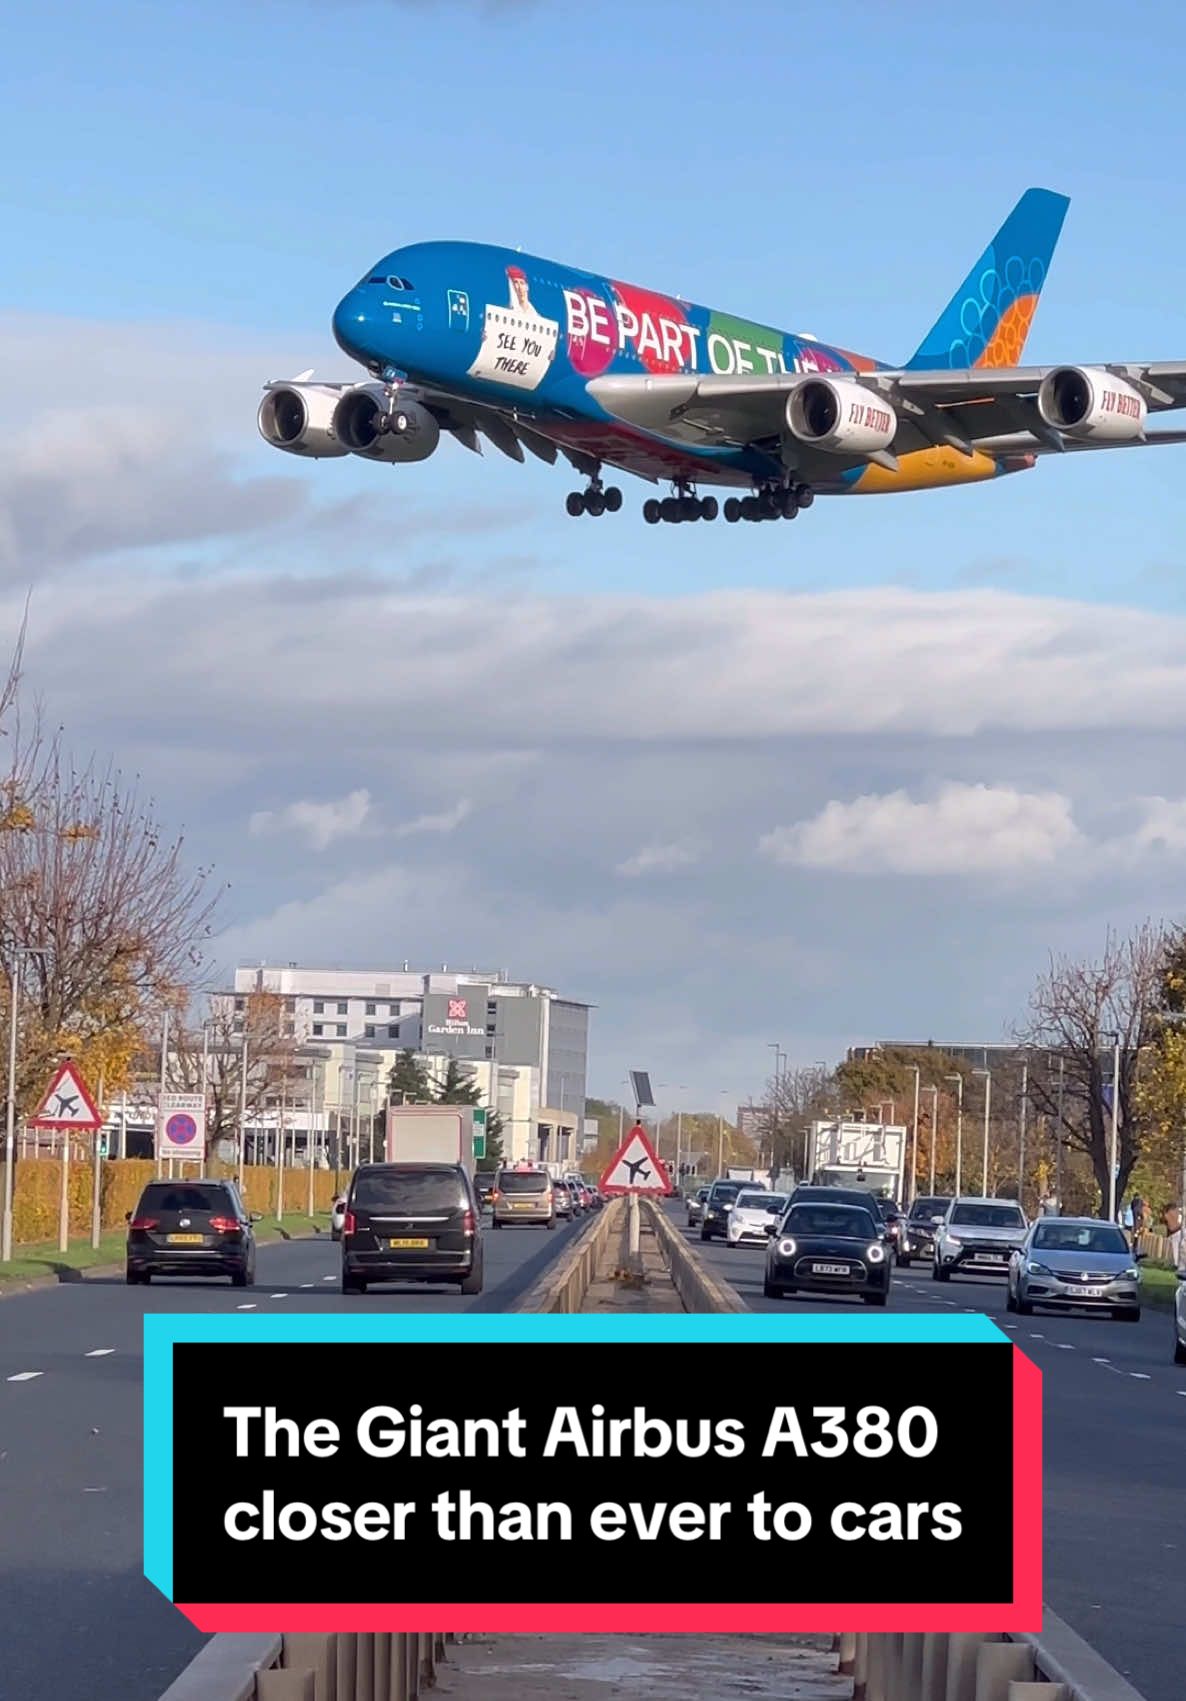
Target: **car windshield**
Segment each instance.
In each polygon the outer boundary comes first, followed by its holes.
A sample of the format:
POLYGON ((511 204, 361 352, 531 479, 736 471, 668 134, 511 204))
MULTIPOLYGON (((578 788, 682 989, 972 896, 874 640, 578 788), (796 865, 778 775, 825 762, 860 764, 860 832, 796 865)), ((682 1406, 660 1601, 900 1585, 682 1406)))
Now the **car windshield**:
POLYGON ((1056 1251, 1072 1253, 1086 1252, 1096 1254, 1131 1255, 1126 1239, 1117 1227, 1104 1223, 1074 1223, 1053 1221, 1044 1223, 1037 1228, 1032 1243, 1033 1247, 1047 1252, 1056 1251))
POLYGON ((498 1190, 507 1193, 542 1193, 548 1190, 551 1181, 545 1172, 511 1172, 502 1172, 498 1180, 498 1190))
POLYGON ((160 1186, 149 1186, 141 1197, 140 1211, 153 1210, 171 1212, 196 1211, 217 1211, 232 1213, 234 1209, 232 1200, 224 1188, 169 1184, 160 1186))
POLYGON ((749 1191, 740 1194, 735 1202, 735 1210, 751 1209, 769 1213, 780 1212, 786 1207, 787 1197, 767 1192, 749 1191))
POLYGON ((951 1220, 954 1224, 992 1228, 1013 1229, 1025 1227, 1025 1220, 1018 1206, 991 1202, 958 1204, 952 1209, 951 1220))
POLYGON ((431 1213, 461 1209, 466 1204, 458 1171, 445 1169, 360 1171, 355 1179, 352 1201, 352 1209, 402 1214, 431 1213))
POLYGON ((910 1214, 911 1219, 932 1220, 937 1220, 945 1214, 951 1202, 950 1198, 939 1196, 916 1198, 911 1207, 910 1214))
POLYGON ((876 1238, 877 1230, 870 1211, 851 1205, 816 1203, 795 1204, 788 1213, 782 1225, 783 1232, 790 1235, 839 1237, 868 1240, 876 1238))
POLYGON ((728 1202, 735 1200, 740 1190, 739 1186, 735 1184, 725 1184, 714 1187, 711 1191, 711 1197, 728 1202))
POLYGON ((879 1211, 883 1218, 887 1219, 892 1216, 901 1216, 900 1208, 894 1200, 887 1198, 878 1198, 877 1202, 879 1211))

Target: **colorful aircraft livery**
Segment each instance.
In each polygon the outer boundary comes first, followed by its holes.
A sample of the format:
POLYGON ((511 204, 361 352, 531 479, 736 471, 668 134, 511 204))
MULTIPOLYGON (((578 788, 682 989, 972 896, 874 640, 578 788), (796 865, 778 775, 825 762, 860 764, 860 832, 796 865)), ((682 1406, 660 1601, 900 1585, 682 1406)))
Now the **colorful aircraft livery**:
POLYGON ((565 498, 569 514, 598 516, 622 508, 622 490, 605 476, 616 469, 668 489, 641 504, 646 521, 793 519, 819 495, 878 494, 973 483, 1032 468, 1044 454, 1186 441, 1186 431, 1148 432, 1148 414, 1186 406, 1186 362, 1024 367, 1020 361, 1069 202, 1048 190, 1027 190, 905 366, 897 367, 835 346, 512 250, 459 242, 427 242, 393 251, 341 300, 332 319, 336 341, 366 374, 347 382, 314 382, 312 372, 267 384, 257 419, 262 436, 277 449, 315 459, 351 455, 393 465, 424 461, 447 435, 475 453, 488 443, 519 463, 529 453, 553 465, 562 457, 587 482, 565 498), (721 504, 706 486, 730 492, 721 504))

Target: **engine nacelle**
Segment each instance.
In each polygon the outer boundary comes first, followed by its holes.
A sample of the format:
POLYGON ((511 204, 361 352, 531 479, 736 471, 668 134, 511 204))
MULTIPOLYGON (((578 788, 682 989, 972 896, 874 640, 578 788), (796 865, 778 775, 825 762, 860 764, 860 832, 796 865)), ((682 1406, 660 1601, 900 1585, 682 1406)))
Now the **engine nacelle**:
POLYGON ((338 440, 332 426, 333 414, 341 393, 340 389, 318 385, 293 383, 272 388, 265 395, 258 410, 257 421, 259 432, 270 445, 287 452, 311 458, 341 457, 349 453, 338 440))
POLYGON ((1069 367, 1056 369, 1048 374, 1039 388, 1037 399, 1038 413, 1047 425, 1069 437, 1086 440, 1118 442, 1134 441, 1144 435, 1147 413, 1146 399, 1133 386, 1103 369, 1069 367))
POLYGON ((363 385, 346 392, 338 403, 333 416, 333 430, 347 451, 372 460, 393 463, 423 462, 436 450, 440 437, 440 427, 434 416, 416 400, 397 401, 390 409, 387 393, 379 386, 363 385))
POLYGON ((786 428, 796 440, 824 452, 868 455, 887 449, 896 435, 898 423, 895 410, 883 399, 860 385, 847 380, 820 376, 808 379, 796 386, 789 396, 786 409, 786 428))

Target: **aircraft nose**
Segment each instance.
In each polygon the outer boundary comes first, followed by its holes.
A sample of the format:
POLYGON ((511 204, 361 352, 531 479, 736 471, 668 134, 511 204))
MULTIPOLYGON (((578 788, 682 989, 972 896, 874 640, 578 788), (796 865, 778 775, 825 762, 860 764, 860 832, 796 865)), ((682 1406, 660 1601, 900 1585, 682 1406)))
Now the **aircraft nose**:
POLYGON ((347 293, 339 303, 333 315, 332 328, 336 340, 345 353, 353 358, 358 358, 369 319, 367 293, 364 289, 357 287, 347 293))

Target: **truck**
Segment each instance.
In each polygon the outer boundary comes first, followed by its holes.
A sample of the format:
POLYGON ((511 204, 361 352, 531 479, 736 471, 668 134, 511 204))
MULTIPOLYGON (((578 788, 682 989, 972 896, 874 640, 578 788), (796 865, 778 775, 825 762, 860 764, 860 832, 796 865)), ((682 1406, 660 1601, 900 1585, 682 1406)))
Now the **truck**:
POLYGON ((755 1167, 743 1167, 731 1166, 726 1169, 725 1178, 732 1181, 751 1183, 765 1184, 755 1167))
POLYGON ((901 1201, 904 1178, 907 1130, 905 1126, 829 1119, 812 1122, 809 1136, 805 1179, 815 1185, 861 1186, 878 1196, 901 1201))
POLYGON ((387 1162, 441 1163, 461 1164, 472 1180, 474 1173, 474 1107, 462 1105, 402 1105, 388 1107, 385 1152, 387 1162))

